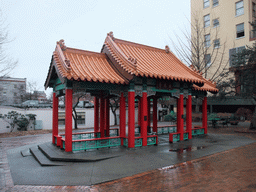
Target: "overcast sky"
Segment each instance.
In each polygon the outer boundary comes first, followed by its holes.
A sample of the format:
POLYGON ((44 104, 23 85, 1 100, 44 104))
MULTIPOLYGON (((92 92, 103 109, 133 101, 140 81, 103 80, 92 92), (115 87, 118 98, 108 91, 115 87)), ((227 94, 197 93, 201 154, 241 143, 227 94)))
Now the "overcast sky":
MULTIPOLYGON (((91 51, 100 52, 105 39, 108 32, 113 31, 114 37, 125 40, 147 45, 164 49, 165 45, 170 45, 169 36, 173 36, 173 32, 178 33, 187 25, 190 18, 190 0, 121 0, 109 1, 103 0, 1 0, 0 4, 3 18, 8 26, 9 38, 14 39, 8 46, 8 52, 11 57, 18 60, 18 65, 10 75, 12 77, 27 78, 27 81, 36 82, 39 90, 44 90, 44 85, 53 52, 57 41, 64 38, 66 46, 91 51)), ((47 95, 53 90, 47 89, 47 95)))

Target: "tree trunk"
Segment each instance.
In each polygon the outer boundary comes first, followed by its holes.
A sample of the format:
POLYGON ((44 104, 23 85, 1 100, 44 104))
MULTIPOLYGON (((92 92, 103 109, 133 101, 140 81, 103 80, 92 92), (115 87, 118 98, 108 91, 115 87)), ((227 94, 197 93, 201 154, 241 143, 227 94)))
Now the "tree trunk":
POLYGON ((256 130, 256 108, 255 108, 252 118, 249 129, 252 130, 256 130))
POLYGON ((72 116, 74 120, 74 128, 77 129, 78 129, 77 122, 77 114, 75 108, 73 108, 73 112, 75 113, 72 113, 72 116))
POLYGON ((112 114, 114 114, 114 125, 117 125, 117 117, 116 112, 112 114))

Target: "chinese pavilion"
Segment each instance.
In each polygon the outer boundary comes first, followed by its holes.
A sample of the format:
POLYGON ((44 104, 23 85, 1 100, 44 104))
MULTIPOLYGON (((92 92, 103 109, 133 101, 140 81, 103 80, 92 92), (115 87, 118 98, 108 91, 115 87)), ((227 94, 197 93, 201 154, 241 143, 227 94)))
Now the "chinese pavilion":
POLYGON ((56 48, 53 54, 45 84, 45 88, 53 87, 53 111, 52 142, 66 151, 83 150, 108 146, 124 145, 129 148, 133 148, 137 146, 146 146, 152 144, 157 144, 157 99, 168 96, 177 98, 177 129, 174 134, 179 135, 179 140, 192 139, 192 96, 203 97, 202 112, 202 127, 204 134, 207 134, 207 92, 215 93, 219 92, 214 82, 204 79, 200 73, 182 63, 170 50, 168 46, 163 49, 156 48, 127 41, 115 38, 112 32, 108 33, 100 53, 93 52, 66 47, 63 40, 57 42, 56 48), (72 134, 72 94, 79 91, 88 92, 94 96, 94 133, 89 137, 81 137, 77 138, 75 133, 72 134), (119 136, 110 137, 109 114, 109 99, 112 97, 120 97, 120 119, 119 136), (58 97, 65 95, 65 135, 59 135, 58 130, 58 97), (135 98, 139 99, 139 137, 135 137, 135 98), (186 128, 184 131, 183 106, 184 99, 186 99, 186 128), (153 127, 151 132, 150 106, 153 101, 153 127), (126 133, 126 118, 128 118, 128 133, 126 133), (126 105, 128 105, 128 117, 126 117, 126 105))

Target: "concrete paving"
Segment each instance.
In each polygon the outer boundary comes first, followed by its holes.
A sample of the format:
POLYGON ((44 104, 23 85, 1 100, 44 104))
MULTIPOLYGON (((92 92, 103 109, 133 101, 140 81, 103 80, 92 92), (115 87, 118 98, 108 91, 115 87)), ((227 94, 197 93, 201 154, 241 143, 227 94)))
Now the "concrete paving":
MULTIPOLYGON (((113 151, 118 151, 118 155, 119 156, 104 160, 95 162, 70 162, 65 163, 65 166, 59 166, 43 167, 35 160, 33 156, 22 156, 20 152, 30 148, 36 147, 38 145, 30 145, 8 150, 7 153, 8 160, 14 185, 54 185, 58 186, 67 185, 80 185, 86 186, 93 185, 122 178, 124 177, 131 176, 163 167, 169 166, 189 161, 203 157, 253 143, 255 140, 250 139, 247 137, 232 135, 209 134, 205 136, 196 137, 188 141, 184 141, 172 144, 168 143, 168 135, 159 136, 159 146, 153 146, 141 147, 133 149, 118 149, 118 147, 107 149, 103 149, 91 151, 81 152, 85 155, 96 155, 102 153, 102 150, 106 150, 103 152, 113 154, 113 151)), ((51 142, 47 142, 48 146, 51 142)))

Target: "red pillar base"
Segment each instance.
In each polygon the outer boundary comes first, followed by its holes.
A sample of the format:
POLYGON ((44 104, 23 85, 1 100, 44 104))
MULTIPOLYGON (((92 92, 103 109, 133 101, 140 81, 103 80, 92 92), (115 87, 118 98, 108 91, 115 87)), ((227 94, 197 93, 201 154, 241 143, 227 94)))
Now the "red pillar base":
POLYGON ((65 151, 67 152, 71 152, 72 150, 72 89, 66 89, 65 102, 65 112, 66 110, 65 119, 65 151))
POLYGON ((56 97, 56 93, 53 93, 53 101, 52 116, 52 143, 55 144, 56 144, 55 140, 55 136, 59 135, 58 134, 58 97, 56 97))
POLYGON ((192 139, 192 96, 190 95, 188 95, 188 98, 186 102, 186 130, 188 133, 188 139, 192 139))
POLYGON ((141 111, 141 135, 143 139, 142 142, 142 146, 147 146, 147 121, 148 123, 147 116, 147 92, 143 92, 142 95, 141 102, 142 100, 141 111))
POLYGON ((183 132, 184 134, 184 124, 182 116, 183 118, 183 95, 180 95, 180 98, 178 99, 177 106, 177 132, 180 133, 180 141, 183 141, 184 136, 183 132))
POLYGON ((135 92, 133 91, 129 91, 128 94, 128 148, 134 148, 135 146, 135 92))
POLYGON ((202 105, 202 125, 204 129, 204 133, 207 134, 207 97, 204 97, 204 99, 202 105))
POLYGON ((120 133, 121 141, 121 145, 123 145, 123 139, 126 135, 126 111, 125 100, 124 93, 121 93, 120 102, 120 133))

